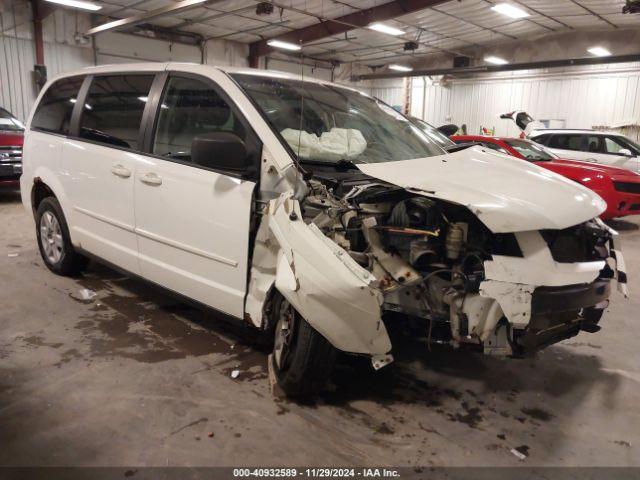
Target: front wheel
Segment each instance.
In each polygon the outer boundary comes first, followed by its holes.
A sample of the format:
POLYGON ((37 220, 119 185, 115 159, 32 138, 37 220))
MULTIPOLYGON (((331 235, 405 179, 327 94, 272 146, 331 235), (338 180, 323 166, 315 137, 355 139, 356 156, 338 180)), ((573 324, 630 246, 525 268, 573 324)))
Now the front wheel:
POLYGON ((36 232, 39 249, 45 264, 52 272, 64 276, 76 276, 87 266, 88 259, 75 251, 70 239, 67 223, 59 203, 55 197, 47 197, 40 202, 36 214, 36 232))
POLYGON ((288 396, 308 396, 320 392, 326 383, 331 373, 336 356, 337 350, 300 315, 286 299, 279 295, 274 304, 275 335, 272 359, 274 371, 279 385, 288 396))

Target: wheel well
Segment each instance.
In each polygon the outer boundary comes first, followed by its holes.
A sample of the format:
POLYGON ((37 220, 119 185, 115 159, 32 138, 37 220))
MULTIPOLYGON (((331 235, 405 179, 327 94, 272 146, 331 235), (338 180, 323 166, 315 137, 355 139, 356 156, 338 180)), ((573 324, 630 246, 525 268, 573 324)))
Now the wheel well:
POLYGON ((36 180, 32 189, 31 198, 31 202, 34 213, 36 212, 41 201, 45 198, 51 196, 55 197, 55 195, 51 189, 45 183, 40 180, 36 180))

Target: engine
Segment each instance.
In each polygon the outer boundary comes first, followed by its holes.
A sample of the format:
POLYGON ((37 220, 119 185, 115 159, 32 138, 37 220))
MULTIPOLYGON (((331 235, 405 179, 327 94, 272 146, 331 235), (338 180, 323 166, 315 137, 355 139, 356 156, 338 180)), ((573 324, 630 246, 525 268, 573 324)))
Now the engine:
POLYGON ((521 255, 515 237, 511 234, 494 235, 465 207, 413 194, 401 188, 381 183, 355 185, 339 198, 326 184, 312 179, 310 193, 303 203, 305 221, 314 223, 329 237, 348 252, 357 263, 371 272, 377 280, 377 287, 384 295, 384 313, 398 313, 414 319, 420 319, 431 341, 477 343, 462 311, 462 304, 469 295, 477 295, 484 276, 483 262, 494 254, 521 255))
MULTIPOLYGON (((495 296, 486 290, 485 262, 494 260, 494 256, 525 258, 515 233, 493 234, 467 207, 413 193, 397 186, 362 179, 350 185, 341 182, 337 184, 311 179, 309 193, 301 204, 305 222, 316 225, 376 279, 374 287, 384 294, 383 318, 402 318, 421 329, 429 344, 436 343, 473 346, 488 354, 507 355, 525 355, 549 344, 577 334, 580 330, 595 331, 609 291, 608 283, 614 274, 606 263, 596 282, 579 291, 572 287, 541 288, 531 301, 535 287, 511 283, 514 291, 496 292, 529 306, 520 308, 523 318, 507 320, 495 296), (552 308, 543 307, 548 297, 552 308), (562 296, 562 303, 553 299, 562 296)), ((565 263, 607 261, 610 236, 595 220, 563 230, 541 230, 539 234, 554 262, 565 263)))

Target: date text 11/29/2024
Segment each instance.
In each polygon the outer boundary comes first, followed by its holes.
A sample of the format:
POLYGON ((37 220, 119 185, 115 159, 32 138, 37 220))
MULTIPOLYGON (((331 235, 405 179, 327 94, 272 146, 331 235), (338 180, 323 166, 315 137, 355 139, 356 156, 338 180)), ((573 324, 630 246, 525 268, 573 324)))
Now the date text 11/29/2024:
POLYGON ((233 470, 233 478, 249 477, 260 478, 295 478, 299 477, 308 478, 372 478, 376 479, 381 478, 400 478, 401 474, 397 469, 381 468, 307 468, 303 469, 287 468, 241 468, 233 470))

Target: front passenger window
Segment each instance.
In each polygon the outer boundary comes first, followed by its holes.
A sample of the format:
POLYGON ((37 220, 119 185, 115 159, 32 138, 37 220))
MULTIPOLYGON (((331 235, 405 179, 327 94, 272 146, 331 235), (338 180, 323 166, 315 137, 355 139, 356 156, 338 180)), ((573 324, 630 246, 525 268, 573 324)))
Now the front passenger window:
POLYGON ((629 147, 623 144, 613 137, 605 137, 605 143, 606 153, 613 154, 617 154, 622 149, 629 149, 629 147))
POLYGON ((182 77, 171 77, 166 87, 161 104, 153 148, 153 154, 189 162, 191 158, 191 145, 194 138, 200 135, 216 132, 225 132, 234 134, 244 141, 248 149, 251 147, 247 130, 234 113, 229 104, 208 84, 197 79, 182 77))

